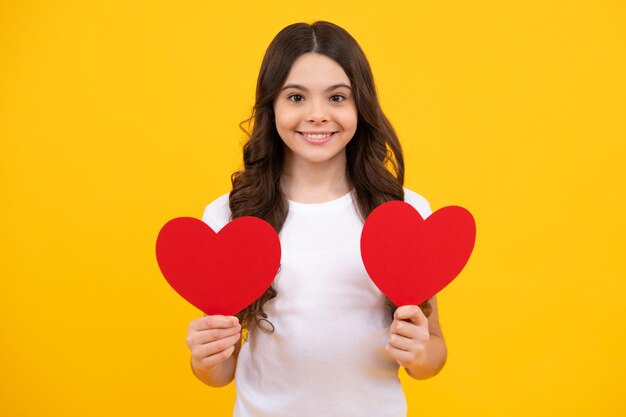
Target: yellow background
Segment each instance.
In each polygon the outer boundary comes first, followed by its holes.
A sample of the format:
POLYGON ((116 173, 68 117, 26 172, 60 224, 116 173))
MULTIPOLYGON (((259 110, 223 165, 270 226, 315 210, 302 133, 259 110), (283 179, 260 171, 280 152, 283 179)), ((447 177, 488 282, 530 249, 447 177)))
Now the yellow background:
POLYGON ((342 25, 360 42, 372 65, 383 108, 403 141, 407 166, 406 186, 426 196, 434 209, 453 204, 466 206, 476 217, 479 232, 475 251, 462 275, 439 295, 441 320, 450 355, 442 374, 425 382, 413 380, 401 373, 411 416, 624 416, 626 277, 624 198, 626 70, 626 7, 622 1, 566 1, 312 2, 255 2, 161 1, 12 1, 0 2, 1 272, 0 287, 0 414, 4 416, 172 416, 231 415, 234 384, 218 390, 203 385, 190 374, 185 338, 188 322, 201 314, 173 292, 160 274, 153 251, 157 232, 168 219, 179 216, 200 217, 206 203, 229 190, 229 175, 240 166, 242 134, 237 124, 249 115, 262 56, 275 33, 290 23, 323 19, 342 25))

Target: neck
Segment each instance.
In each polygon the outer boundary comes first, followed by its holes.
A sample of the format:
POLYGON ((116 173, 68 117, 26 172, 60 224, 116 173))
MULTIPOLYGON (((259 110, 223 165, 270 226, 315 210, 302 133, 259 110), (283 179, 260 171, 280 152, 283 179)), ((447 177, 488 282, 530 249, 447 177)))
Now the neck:
POLYGON ((286 151, 281 178, 281 187, 286 197, 290 200, 305 203, 316 203, 328 201, 338 198, 348 193, 351 188, 347 179, 346 172, 346 159, 345 152, 330 160, 317 163, 308 161, 298 160, 296 161, 290 153, 286 151))

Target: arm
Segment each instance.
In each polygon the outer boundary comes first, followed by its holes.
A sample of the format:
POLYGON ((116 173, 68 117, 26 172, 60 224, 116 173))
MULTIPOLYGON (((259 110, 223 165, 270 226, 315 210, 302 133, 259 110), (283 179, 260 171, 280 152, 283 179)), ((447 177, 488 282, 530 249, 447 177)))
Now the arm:
POLYGON ((413 305, 401 306, 396 310, 393 321, 390 327, 390 342, 387 349, 400 366, 404 367, 408 375, 415 379, 426 379, 436 375, 443 367, 447 358, 447 349, 439 323, 437 301, 435 296, 431 300, 432 312, 428 319, 419 308, 413 305))

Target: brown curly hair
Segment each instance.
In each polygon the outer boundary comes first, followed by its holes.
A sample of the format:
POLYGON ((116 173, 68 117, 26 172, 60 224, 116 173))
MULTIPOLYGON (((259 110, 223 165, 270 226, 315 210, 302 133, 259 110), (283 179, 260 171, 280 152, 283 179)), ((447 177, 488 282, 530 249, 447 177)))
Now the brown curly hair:
MULTIPOLYGON (((243 147, 243 168, 231 175, 232 189, 229 195, 229 204, 233 219, 244 216, 255 216, 269 222, 279 233, 288 214, 288 202, 280 187, 280 182, 284 153, 284 145, 276 129, 274 121, 274 103, 295 60, 304 53, 315 53, 322 54, 332 59, 342 67, 351 82, 358 115, 356 132, 346 147, 346 177, 354 192, 354 199, 362 222, 380 204, 394 200, 404 200, 404 165, 401 145, 392 126, 381 110, 378 99, 370 66, 365 55, 356 41, 347 31, 332 23, 325 21, 317 21, 312 24, 296 23, 283 28, 271 42, 263 59, 257 82, 256 101, 249 118, 240 123, 240 127, 246 134, 247 140, 243 147), (251 134, 244 126, 247 122, 248 130, 252 124, 251 134)), ((263 309, 264 304, 278 294, 272 284, 256 301, 236 315, 246 330, 253 320, 257 325, 263 322, 271 327, 259 326, 266 331, 273 331, 273 327, 263 309)), ((427 301, 420 306, 428 317, 431 308, 427 301)), ((396 307, 387 297, 387 305, 391 315, 396 307)))

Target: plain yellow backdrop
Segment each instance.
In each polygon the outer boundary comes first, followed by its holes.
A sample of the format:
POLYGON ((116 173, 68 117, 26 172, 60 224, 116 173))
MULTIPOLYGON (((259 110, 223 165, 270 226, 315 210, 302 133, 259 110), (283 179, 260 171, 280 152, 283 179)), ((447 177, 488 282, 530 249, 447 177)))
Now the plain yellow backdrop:
POLYGON ((191 375, 185 338, 188 322, 201 314, 170 289, 158 270, 153 249, 157 233, 166 220, 179 216, 201 216, 205 204, 229 190, 231 173, 240 167, 243 133, 237 125, 250 114, 258 70, 267 44, 287 24, 327 19, 344 27, 358 40, 371 63, 383 108, 400 136, 406 156, 406 186, 427 197, 434 209, 453 204, 465 206, 476 216, 478 236, 474 254, 458 279, 440 293, 440 318, 449 349, 448 363, 437 377, 422 382, 401 373, 411 416, 625 416, 626 246, 624 212, 626 84, 626 7, 622 1, 577 1, 299 2, 121 1, 14 1, 0 2, 0 225, 1 229, 0 330, 0 416, 230 416, 235 384, 217 390, 203 385, 191 375))

